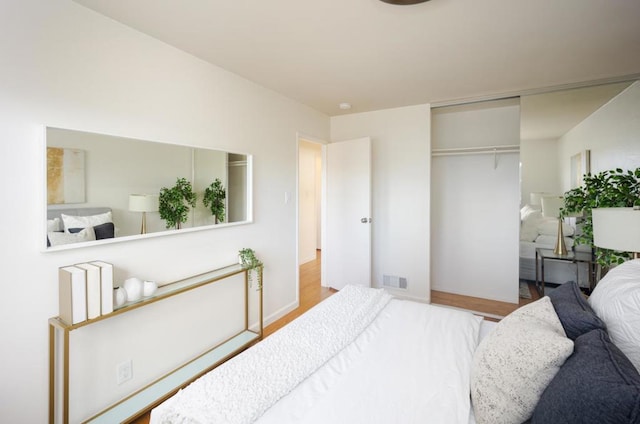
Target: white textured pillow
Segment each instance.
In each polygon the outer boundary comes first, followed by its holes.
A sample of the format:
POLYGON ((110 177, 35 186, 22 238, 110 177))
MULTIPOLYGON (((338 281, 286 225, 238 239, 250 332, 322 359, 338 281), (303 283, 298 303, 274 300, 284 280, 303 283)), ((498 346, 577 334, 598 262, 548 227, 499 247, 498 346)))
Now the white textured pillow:
POLYGON ((475 417, 478 424, 505 424, 522 423, 530 418, 543 391, 573 351, 573 342, 567 337, 551 302, 547 296, 539 300, 518 309, 500 321, 493 331, 481 342, 474 355, 471 382, 471 393, 475 417))
POLYGON ((96 240, 95 232, 92 226, 90 226, 77 233, 55 232, 49 232, 48 237, 50 245, 54 246, 75 243, 96 240))
POLYGON ((112 215, 111 210, 105 213, 88 216, 78 216, 62 214, 61 215, 62 220, 64 224, 64 232, 69 233, 69 228, 80 228, 93 227, 97 225, 104 224, 112 221, 112 215))
POLYGON ((62 231, 60 218, 56 217, 56 218, 48 220, 47 221, 47 232, 53 232, 62 231))
POLYGON ((610 270, 597 285, 588 300, 595 313, 605 322, 611 340, 630 360, 640 373, 640 259, 628 261, 610 270))

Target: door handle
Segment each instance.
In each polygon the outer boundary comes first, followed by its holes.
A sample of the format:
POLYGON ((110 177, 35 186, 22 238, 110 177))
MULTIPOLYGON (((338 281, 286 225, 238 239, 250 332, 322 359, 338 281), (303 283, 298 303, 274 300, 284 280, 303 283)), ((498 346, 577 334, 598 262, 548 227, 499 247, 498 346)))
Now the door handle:
POLYGON ((364 217, 362 218, 361 219, 361 223, 365 223, 363 224, 369 223, 371 222, 371 218, 368 218, 364 217))

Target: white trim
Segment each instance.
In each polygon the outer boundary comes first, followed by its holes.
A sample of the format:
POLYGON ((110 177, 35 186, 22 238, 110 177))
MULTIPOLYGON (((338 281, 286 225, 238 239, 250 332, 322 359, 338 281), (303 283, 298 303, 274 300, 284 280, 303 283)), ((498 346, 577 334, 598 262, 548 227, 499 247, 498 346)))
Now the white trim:
POLYGON ((431 102, 431 109, 459 105, 495 100, 500 100, 509 98, 520 97, 527 95, 532 95, 585 87, 631 81, 640 79, 640 73, 606 78, 565 84, 513 91, 481 96, 448 100, 431 102))
POLYGON ((432 156, 443 156, 460 155, 483 154, 508 153, 517 153, 521 150, 519 145, 499 145, 495 146, 490 146, 472 147, 458 148, 436 149, 431 150, 432 156))
POLYGON ((483 312, 453 306, 449 305, 440 304, 436 303, 432 303, 432 305, 463 311, 469 312, 475 314, 473 315, 477 315, 489 318, 501 320, 505 317, 504 316, 483 312))

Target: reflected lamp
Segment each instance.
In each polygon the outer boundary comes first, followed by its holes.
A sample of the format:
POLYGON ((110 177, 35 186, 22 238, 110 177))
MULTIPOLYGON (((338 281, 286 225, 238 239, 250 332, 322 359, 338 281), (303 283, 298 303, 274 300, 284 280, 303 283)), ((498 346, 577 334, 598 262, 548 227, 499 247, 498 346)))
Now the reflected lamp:
POLYGON ((530 195, 529 204, 532 206, 539 208, 541 207, 541 200, 543 196, 549 196, 549 194, 548 193, 540 192, 531 192, 530 195))
POLYGON ((625 252, 632 252, 635 259, 640 258, 640 210, 629 207, 618 207, 614 208, 592 208, 593 240, 595 246, 602 248, 625 252))
POLYGON ((146 234, 146 212, 154 212, 158 211, 159 207, 159 195, 155 194, 129 194, 129 210, 133 212, 142 212, 142 217, 141 230, 140 234, 146 234))

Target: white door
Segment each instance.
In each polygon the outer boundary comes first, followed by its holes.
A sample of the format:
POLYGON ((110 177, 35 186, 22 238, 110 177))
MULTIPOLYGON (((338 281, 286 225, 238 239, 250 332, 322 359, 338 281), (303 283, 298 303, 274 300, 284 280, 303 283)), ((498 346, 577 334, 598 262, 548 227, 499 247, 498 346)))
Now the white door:
POLYGON ((324 176, 325 180, 324 211, 324 231, 322 269, 322 285, 340 290, 348 284, 370 287, 371 283, 371 142, 369 137, 324 145, 324 176))

